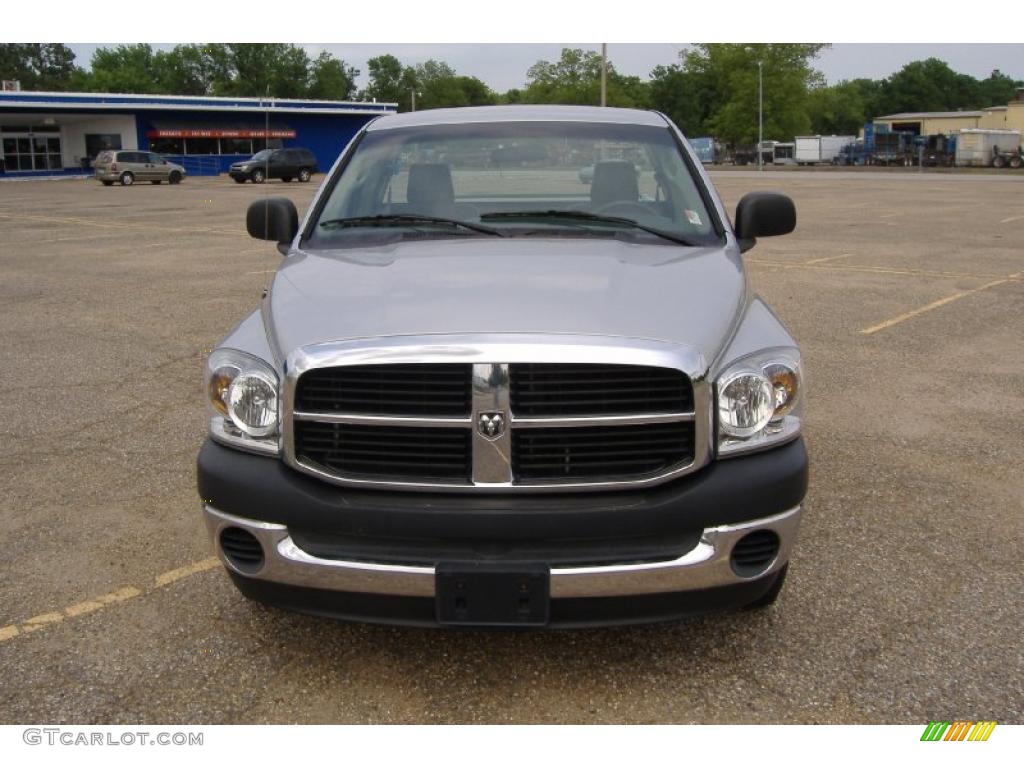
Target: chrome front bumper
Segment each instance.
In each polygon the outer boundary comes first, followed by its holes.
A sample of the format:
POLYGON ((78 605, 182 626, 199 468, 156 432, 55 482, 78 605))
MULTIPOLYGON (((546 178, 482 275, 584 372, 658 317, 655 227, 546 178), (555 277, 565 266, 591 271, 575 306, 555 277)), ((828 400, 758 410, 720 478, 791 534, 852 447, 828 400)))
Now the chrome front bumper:
MULTIPOLYGON (((799 506, 772 517, 704 529, 697 547, 675 559, 655 562, 577 567, 553 567, 550 572, 550 595, 552 599, 622 596, 691 591, 741 584, 761 578, 780 569, 787 563, 796 538, 801 512, 799 506), (751 577, 740 577, 733 571, 730 561, 733 544, 754 530, 771 530, 779 536, 780 544, 776 557, 767 568, 751 577)), ((300 549, 291 538, 286 526, 232 516, 207 505, 204 509, 207 526, 221 560, 228 570, 243 576, 280 584, 324 590, 398 596, 434 598, 435 594, 435 567, 338 560, 315 557, 300 549), (237 527, 250 533, 261 543, 265 561, 258 570, 240 570, 227 559, 219 545, 219 533, 227 527, 237 527)))

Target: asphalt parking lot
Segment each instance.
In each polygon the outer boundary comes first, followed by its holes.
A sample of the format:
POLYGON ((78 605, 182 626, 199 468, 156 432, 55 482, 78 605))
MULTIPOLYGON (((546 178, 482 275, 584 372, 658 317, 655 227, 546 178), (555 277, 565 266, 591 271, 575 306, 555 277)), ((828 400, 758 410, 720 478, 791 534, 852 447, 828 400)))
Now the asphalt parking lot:
POLYGON ((714 176, 730 210, 748 189, 777 189, 794 197, 800 222, 794 235, 760 242, 747 256, 752 280, 801 343, 811 391, 806 432, 813 474, 801 535, 782 599, 765 612, 705 616, 677 624, 574 632, 447 632, 350 625, 265 608, 242 599, 214 559, 200 516, 193 465, 208 419, 200 387, 204 354, 254 306, 279 258, 275 246, 247 238, 243 218, 248 202, 267 193, 289 195, 303 211, 317 184, 234 185, 227 179, 190 179, 180 186, 105 187, 84 181, 0 183, 0 444, 0 722, 316 722, 371 723, 924 722, 941 718, 1021 722, 1024 715, 1024 549, 1024 176, 729 171, 714 176))

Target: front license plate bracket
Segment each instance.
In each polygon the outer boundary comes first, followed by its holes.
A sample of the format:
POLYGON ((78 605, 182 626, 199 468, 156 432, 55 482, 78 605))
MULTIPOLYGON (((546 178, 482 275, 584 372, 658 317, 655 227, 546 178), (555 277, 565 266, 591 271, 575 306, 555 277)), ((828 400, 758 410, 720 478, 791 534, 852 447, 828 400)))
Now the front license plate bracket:
POLYGON ((437 566, 435 579, 437 619, 439 623, 451 625, 508 626, 543 626, 548 623, 550 604, 550 569, 546 564, 474 563, 443 563, 437 566))

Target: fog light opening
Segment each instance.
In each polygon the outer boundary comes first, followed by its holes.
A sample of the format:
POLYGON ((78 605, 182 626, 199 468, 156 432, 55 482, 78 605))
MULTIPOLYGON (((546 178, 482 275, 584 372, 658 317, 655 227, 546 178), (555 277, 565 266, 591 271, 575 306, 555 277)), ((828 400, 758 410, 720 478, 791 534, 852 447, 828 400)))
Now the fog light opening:
POLYGON ((265 557, 262 546, 256 537, 247 531, 237 527, 226 527, 220 532, 219 541, 220 547, 229 563, 241 572, 250 574, 258 572, 263 566, 265 557))
POLYGON ((749 578, 761 575, 773 564, 779 554, 780 542, 778 534, 771 530, 761 529, 750 533, 744 536, 734 545, 730 559, 731 566, 735 574, 744 578, 749 578))

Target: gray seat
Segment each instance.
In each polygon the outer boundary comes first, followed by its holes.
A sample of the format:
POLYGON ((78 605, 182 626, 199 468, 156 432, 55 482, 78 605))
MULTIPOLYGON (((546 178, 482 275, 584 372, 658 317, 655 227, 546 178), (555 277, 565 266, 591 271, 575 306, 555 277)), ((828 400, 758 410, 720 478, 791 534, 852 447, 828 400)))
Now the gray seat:
POLYGON ((410 165, 407 192, 408 212, 441 217, 451 218, 457 215, 450 166, 446 164, 419 163, 410 165))
POLYGON ((632 163, 623 161, 606 161, 597 163, 594 167, 594 174, 591 186, 591 204, 594 209, 616 202, 637 202, 639 198, 639 189, 636 169, 632 163))

